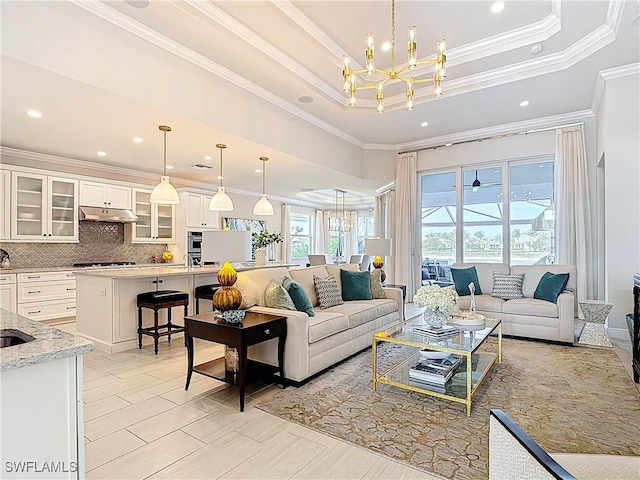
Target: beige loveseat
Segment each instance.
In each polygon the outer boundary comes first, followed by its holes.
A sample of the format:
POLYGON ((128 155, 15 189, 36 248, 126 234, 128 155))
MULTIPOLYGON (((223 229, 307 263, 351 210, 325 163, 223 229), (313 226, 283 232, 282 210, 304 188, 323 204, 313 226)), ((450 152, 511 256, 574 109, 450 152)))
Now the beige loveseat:
MULTIPOLYGON (((324 310, 319 308, 313 281, 313 275, 325 278, 329 275, 334 275, 341 290, 340 268, 358 272, 358 264, 326 265, 295 269, 289 269, 282 267, 259 269, 239 272, 236 285, 242 293, 244 305, 251 311, 283 315, 287 317, 287 335, 284 354, 284 370, 286 379, 291 383, 298 383, 371 345, 372 334, 399 322, 404 316, 404 304, 401 290, 394 288, 384 288, 387 298, 383 299, 348 301, 342 304, 324 310), (265 298, 265 288, 271 279, 281 285, 285 274, 301 284, 314 307, 315 316, 310 317, 304 312, 266 307, 265 298)), ((249 348, 248 358, 272 365, 277 365, 277 340, 271 340, 249 348)))
MULTIPOLYGON (((457 263, 451 267, 463 269, 475 266, 482 295, 475 295, 477 312, 486 316, 503 319, 503 334, 507 335, 574 343, 574 318, 578 316, 577 304, 574 293, 576 286, 576 267, 564 265, 516 265, 512 266, 502 263, 457 263), (493 288, 493 272, 504 274, 524 274, 523 290, 524 298, 505 300, 491 296, 493 288), (564 292, 559 295, 556 303, 533 298, 537 286, 541 278, 546 272, 557 273, 570 273, 564 292)), ((470 296, 461 296, 457 305, 462 309, 470 309, 470 296)))

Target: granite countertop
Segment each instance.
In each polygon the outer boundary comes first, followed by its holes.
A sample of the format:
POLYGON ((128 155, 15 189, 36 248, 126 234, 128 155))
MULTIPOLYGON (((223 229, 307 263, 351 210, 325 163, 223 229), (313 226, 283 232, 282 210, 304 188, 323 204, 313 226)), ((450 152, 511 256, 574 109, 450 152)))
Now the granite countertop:
MULTIPOLYGON (((155 266, 131 268, 132 267, 118 268, 109 268, 87 269, 75 270, 76 275, 81 275, 121 279, 144 278, 162 276, 196 275, 205 274, 216 274, 220 270, 220 266, 216 265, 190 267, 178 266, 174 264, 176 266, 155 266)), ((296 265, 279 262, 267 262, 266 266, 257 267, 251 262, 232 263, 236 271, 250 270, 260 268, 290 267, 296 265)))
POLYGON ((139 264, 123 266, 108 266, 86 267, 82 267, 82 268, 70 266, 47 267, 32 267, 20 268, 0 269, 0 274, 10 274, 33 273, 50 272, 71 271, 75 272, 79 271, 92 270, 119 269, 149 267, 170 267, 174 266, 179 267, 184 265, 178 263, 160 264, 151 264, 139 264))
POLYGON ((91 352, 94 348, 93 342, 48 325, 27 318, 0 308, 0 328, 18 330, 35 338, 35 340, 18 345, 2 348, 0 352, 0 371, 12 370, 91 352))

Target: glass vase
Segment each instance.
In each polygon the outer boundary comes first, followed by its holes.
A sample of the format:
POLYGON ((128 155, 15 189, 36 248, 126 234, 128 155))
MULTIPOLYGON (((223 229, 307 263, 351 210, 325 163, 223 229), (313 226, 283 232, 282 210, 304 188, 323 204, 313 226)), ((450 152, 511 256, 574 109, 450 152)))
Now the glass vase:
POLYGON ((438 309, 434 309, 426 308, 423 314, 424 322, 433 327, 442 327, 447 323, 448 317, 449 312, 444 310, 438 309))

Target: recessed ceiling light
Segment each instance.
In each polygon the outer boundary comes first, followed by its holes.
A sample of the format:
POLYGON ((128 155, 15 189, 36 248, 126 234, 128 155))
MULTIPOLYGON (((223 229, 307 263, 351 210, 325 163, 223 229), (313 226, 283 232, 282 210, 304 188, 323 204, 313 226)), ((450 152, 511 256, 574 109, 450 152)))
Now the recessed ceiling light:
POLYGON ((427 127, 429 125, 428 122, 425 121, 421 123, 420 126, 423 127, 427 127))
POLYGON ((42 118, 43 116, 42 112, 41 112, 37 110, 28 110, 26 113, 29 117, 34 118, 42 118))
POLYGON ((143 139, 140 137, 133 137, 133 142, 139 144, 143 143, 143 139))
POLYGON ((166 169, 168 170, 172 170, 174 167, 171 165, 166 165, 166 169))
POLYGON ((446 143, 445 146, 446 147, 452 146, 452 143, 446 143))
POLYGON ((391 49, 391 45, 389 41, 382 43, 381 48, 382 51, 389 51, 391 49))
POLYGON ((260 173, 263 171, 260 169, 256 169, 255 168, 254 173, 260 173))
POLYGON ((503 11, 505 7, 505 2, 503 1, 497 1, 493 2, 490 8, 491 12, 494 13, 499 13, 503 11))
POLYGON ((524 100, 519 103, 520 108, 521 107, 525 107, 529 105, 529 101, 525 100, 524 100))
POLYGON ((308 104, 313 102, 314 100, 314 98, 310 96, 300 96, 298 99, 299 102, 302 103, 308 104))
POLYGON ((125 3, 135 8, 145 8, 149 6, 150 2, 150 0, 125 0, 125 3))
POLYGON ((208 155, 205 155, 204 158, 206 160, 212 160, 212 156, 208 155))
POLYGON ((222 180, 223 178, 223 176, 219 176, 221 175, 217 176, 217 179, 222 180))
POLYGON ((103 157, 107 155, 106 152, 102 151, 97 151, 97 156, 103 157))
POLYGON ((536 44, 531 47, 530 52, 533 54, 538 54, 542 52, 543 50, 543 45, 541 44, 536 44))

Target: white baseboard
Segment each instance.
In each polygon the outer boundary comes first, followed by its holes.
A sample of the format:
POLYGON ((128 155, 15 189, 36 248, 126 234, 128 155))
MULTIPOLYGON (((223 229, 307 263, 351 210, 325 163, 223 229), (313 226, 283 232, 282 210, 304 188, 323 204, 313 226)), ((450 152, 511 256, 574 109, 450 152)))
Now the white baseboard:
POLYGON ((613 338, 625 340, 630 340, 629 337, 629 333, 627 329, 625 328, 613 328, 609 327, 608 329, 607 327, 607 332, 610 338, 613 338))

